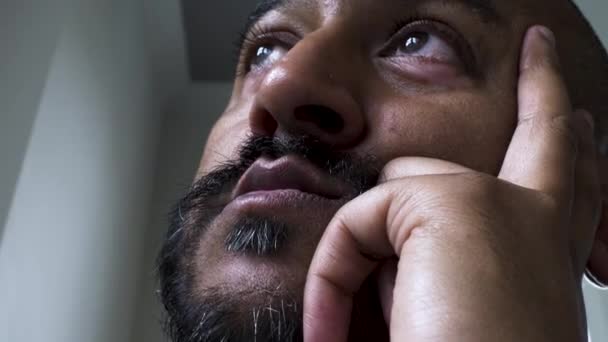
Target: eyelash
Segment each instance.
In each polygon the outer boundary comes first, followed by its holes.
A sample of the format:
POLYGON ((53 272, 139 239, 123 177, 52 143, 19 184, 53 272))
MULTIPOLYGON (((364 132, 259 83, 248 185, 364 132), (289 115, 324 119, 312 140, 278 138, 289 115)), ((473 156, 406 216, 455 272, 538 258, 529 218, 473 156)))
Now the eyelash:
POLYGON ((295 36, 287 31, 277 31, 276 28, 259 24, 255 24, 248 32, 244 32, 240 34, 239 38, 235 43, 235 58, 237 62, 237 77, 243 76, 250 72, 251 68, 250 64, 256 52, 256 49, 265 45, 273 45, 285 47, 289 47, 290 43, 286 40, 293 40, 295 45, 295 36), (290 35, 292 39, 285 39, 290 35))
MULTIPOLYGON (((476 75, 476 60, 473 50, 464 38, 448 24, 441 20, 426 15, 424 16, 413 16, 397 21, 393 26, 387 39, 388 43, 381 49, 380 56, 387 57, 389 52, 394 52, 404 35, 414 32, 421 29, 438 35, 446 41, 456 52, 458 56, 462 61, 466 71, 472 75, 476 75), (404 31, 403 35, 400 31, 404 31)), ((237 64, 237 77, 248 74, 251 70, 251 62, 256 52, 256 49, 265 45, 274 45, 283 47, 288 49, 297 42, 297 37, 286 30, 278 32, 275 28, 257 23, 247 32, 242 32, 235 44, 235 57, 237 64), (292 39, 284 39, 289 36, 292 39)))

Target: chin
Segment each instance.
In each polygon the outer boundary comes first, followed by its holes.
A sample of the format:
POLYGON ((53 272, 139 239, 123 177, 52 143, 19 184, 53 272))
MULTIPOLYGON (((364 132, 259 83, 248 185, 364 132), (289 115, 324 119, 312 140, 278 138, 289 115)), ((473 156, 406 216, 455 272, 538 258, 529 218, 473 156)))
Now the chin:
MULTIPOLYGON (((184 252, 173 273, 165 277, 161 284, 163 301, 167 310, 166 329, 173 342, 189 341, 302 341, 302 304, 306 276, 311 259, 324 229, 335 212, 331 212, 303 221, 302 216, 286 211, 280 216, 263 215, 249 212, 236 214, 228 211, 217 216, 193 244, 179 250, 184 252)), ((376 294, 374 281, 369 281, 356 296, 350 341, 388 341, 388 333, 376 294)), ((197 238, 194 233, 191 238, 197 238)))
POLYGON ((320 227, 328 223, 322 222, 308 223, 307 227, 300 226, 290 217, 270 217, 266 215, 224 212, 219 215, 190 247, 181 249, 184 253, 172 277, 165 277, 162 294, 167 314, 166 329, 173 342, 216 341, 302 341, 302 298, 307 270, 322 231, 320 227), (318 231, 314 235, 309 231, 318 231))
POLYGON ((268 293, 299 298, 302 296, 306 274, 315 250, 329 219, 310 220, 305 223, 300 223, 301 218, 283 212, 280 217, 263 214, 240 213, 236 215, 228 211, 223 215, 219 215, 210 226, 207 233, 200 240, 190 261, 191 268, 189 272, 194 276, 196 288, 200 289, 213 288, 223 288, 229 291, 259 291, 261 296, 268 293))

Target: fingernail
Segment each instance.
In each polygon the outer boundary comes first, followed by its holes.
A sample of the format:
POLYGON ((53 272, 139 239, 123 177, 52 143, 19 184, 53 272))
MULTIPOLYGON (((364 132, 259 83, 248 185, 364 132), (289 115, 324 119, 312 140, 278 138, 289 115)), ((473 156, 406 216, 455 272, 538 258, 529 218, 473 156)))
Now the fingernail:
POLYGON ((523 71, 540 63, 548 62, 557 68, 559 68, 559 58, 556 48, 556 39, 551 30, 544 26, 537 25, 528 29, 523 44, 523 50, 522 61, 520 66, 520 70, 523 71), (541 56, 543 56, 549 57, 547 58, 541 56))
POLYGON ((556 39, 554 33, 548 28, 544 26, 537 26, 536 28, 538 33, 553 47, 555 48, 556 46, 556 39))

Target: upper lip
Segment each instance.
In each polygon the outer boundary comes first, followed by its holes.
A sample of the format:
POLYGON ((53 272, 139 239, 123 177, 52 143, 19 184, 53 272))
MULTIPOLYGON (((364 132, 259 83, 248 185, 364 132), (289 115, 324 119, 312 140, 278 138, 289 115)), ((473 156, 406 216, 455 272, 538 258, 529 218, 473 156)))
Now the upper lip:
POLYGON ((238 182, 233 192, 233 199, 250 192, 259 191, 287 190, 291 189, 313 194, 332 199, 337 199, 345 196, 352 189, 343 182, 328 175, 320 170, 304 159, 290 155, 275 160, 271 160, 264 158, 259 159, 246 171, 238 182))

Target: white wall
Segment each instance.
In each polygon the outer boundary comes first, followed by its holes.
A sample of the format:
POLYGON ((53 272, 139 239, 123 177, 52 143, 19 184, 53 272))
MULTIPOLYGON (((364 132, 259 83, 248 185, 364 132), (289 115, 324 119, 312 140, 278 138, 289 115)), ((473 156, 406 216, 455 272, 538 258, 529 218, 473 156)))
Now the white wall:
POLYGON ((591 338, 593 342, 601 342, 608 341, 608 290, 601 290, 585 280, 583 288, 584 292, 588 323, 591 338))
POLYGON ((160 149, 152 208, 150 212, 145 242, 146 248, 139 289, 140 293, 136 315, 135 329, 132 342, 159 342, 164 340, 159 324, 161 317, 160 305, 156 296, 157 282, 154 262, 161 245, 167 226, 167 218, 168 210, 190 185, 203 149, 209 129, 216 119, 223 111, 227 103, 231 88, 231 84, 225 83, 210 83, 191 86, 175 103, 174 109, 167 113, 163 122, 160 149))
POLYGON ((604 0, 574 0, 579 6, 591 23, 596 31, 600 34, 600 38, 605 46, 608 46, 608 21, 605 19, 608 14, 608 1, 604 0))
POLYGON ((2 0, 0 4, 0 107, 1 113, 0 136, 0 159, 2 163, 0 170, 0 243, 2 239, 6 219, 13 196, 18 177, 44 85, 46 81, 49 66, 55 49, 64 15, 63 7, 49 1, 41 0, 2 0))
POLYGON ((4 122, 20 126, 11 136, 11 148, 15 148, 15 161, 26 151, 22 167, 11 165, 13 172, 20 170, 0 247, 0 341, 33 342, 129 341, 132 326, 144 231, 148 215, 161 115, 160 104, 151 88, 152 83, 145 43, 143 0, 96 0, 28 1, 10 4, 20 9, 2 7, 2 17, 16 17, 8 26, 17 33, 16 54, 8 53, 12 70, 3 70, 1 97, 14 96, 25 88, 25 95, 2 119, 2 135, 11 129, 4 122), (21 88, 14 91, 6 82, 16 82, 21 88), (27 132, 33 119, 33 128, 29 138, 27 132))

